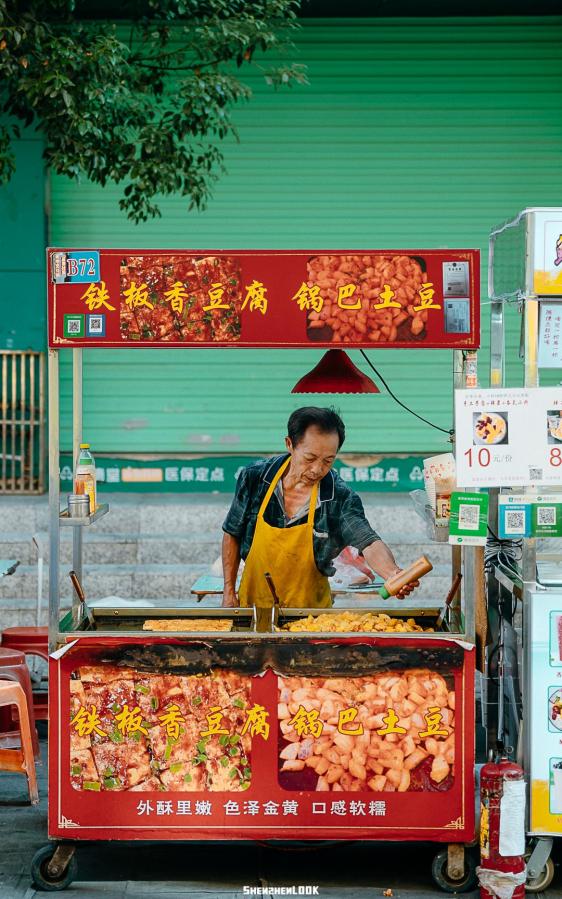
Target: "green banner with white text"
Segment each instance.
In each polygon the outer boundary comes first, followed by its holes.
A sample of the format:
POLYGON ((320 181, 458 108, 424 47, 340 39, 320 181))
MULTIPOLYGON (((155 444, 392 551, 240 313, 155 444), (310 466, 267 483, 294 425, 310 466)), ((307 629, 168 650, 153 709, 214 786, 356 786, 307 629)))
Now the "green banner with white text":
MULTIPOLYGON (((211 493, 233 493, 241 469, 260 458, 248 456, 207 456, 183 458, 133 458, 95 455, 98 492, 211 493)), ((376 462, 360 459, 361 464, 344 457, 337 459, 334 466, 344 481, 359 492, 405 492, 423 486, 423 458, 411 456, 378 458, 376 462)), ((72 459, 70 454, 61 454, 60 469, 60 492, 72 492, 72 459)))

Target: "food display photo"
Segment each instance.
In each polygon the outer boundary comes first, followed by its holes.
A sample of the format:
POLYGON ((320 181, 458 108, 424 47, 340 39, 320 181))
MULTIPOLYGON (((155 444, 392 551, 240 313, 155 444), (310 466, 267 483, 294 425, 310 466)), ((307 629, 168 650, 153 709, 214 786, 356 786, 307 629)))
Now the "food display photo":
POLYGON ((309 306, 307 322, 307 335, 310 341, 339 343, 370 342, 374 344, 391 344, 397 341, 420 342, 426 338, 428 317, 432 310, 441 310, 438 314, 443 315, 440 300, 433 300, 434 289, 425 279, 426 265, 422 257, 402 255, 319 255, 309 259, 307 267, 308 288, 310 293, 317 289, 317 302, 309 306))
POLYGON ((554 667, 562 667, 562 612, 555 611, 550 613, 550 665, 554 667))
POLYGON ((279 759, 279 783, 284 789, 342 792, 432 792, 448 790, 453 786, 455 759, 455 696, 453 678, 425 668, 386 672, 364 677, 328 678, 278 677, 279 759))
POLYGON ((207 675, 180 676, 148 673, 115 666, 80 666, 73 672, 70 682, 70 775, 73 789, 86 791, 191 792, 219 791, 238 792, 246 790, 251 783, 251 735, 243 732, 246 712, 250 704, 251 678, 225 670, 207 675))
POLYGON ((548 729, 552 732, 562 732, 562 688, 554 686, 555 687, 549 687, 548 694, 548 729))
POLYGON ((127 341, 214 342, 236 341, 240 340, 241 324, 240 317, 242 302, 240 265, 238 258, 226 256, 189 257, 183 256, 150 256, 126 256, 120 263, 120 326, 122 339, 127 341))
POLYGON ((473 445, 507 445, 509 441, 508 438, 508 419, 509 413, 502 410, 501 413, 493 411, 482 410, 473 414, 473 445))
POLYGON ((547 439, 549 444, 558 444, 562 443, 562 419, 560 416, 560 410, 549 410, 547 413, 547 439))

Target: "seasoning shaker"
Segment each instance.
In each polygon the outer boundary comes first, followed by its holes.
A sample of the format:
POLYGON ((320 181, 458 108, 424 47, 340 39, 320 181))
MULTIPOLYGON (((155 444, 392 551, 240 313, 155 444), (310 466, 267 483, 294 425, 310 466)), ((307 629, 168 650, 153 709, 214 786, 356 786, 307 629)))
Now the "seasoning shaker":
POLYGON ((68 497, 68 516, 72 518, 87 518, 90 514, 90 497, 86 494, 70 494, 68 497))

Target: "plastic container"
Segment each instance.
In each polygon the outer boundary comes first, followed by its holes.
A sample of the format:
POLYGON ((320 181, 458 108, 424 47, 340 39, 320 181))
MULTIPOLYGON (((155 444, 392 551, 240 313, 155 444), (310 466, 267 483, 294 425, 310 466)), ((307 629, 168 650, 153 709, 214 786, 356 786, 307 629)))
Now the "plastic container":
POLYGON ((88 495, 90 502, 90 514, 94 513, 97 505, 96 498, 96 475, 95 462, 90 450, 90 445, 83 442, 80 446, 79 458, 75 476, 75 494, 88 495))

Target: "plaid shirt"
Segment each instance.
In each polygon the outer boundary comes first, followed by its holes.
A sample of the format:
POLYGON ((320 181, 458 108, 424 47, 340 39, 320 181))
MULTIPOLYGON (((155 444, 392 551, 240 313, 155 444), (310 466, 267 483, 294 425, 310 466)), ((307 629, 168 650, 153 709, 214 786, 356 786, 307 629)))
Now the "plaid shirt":
MULTIPOLYGON (((313 544, 316 566, 323 575, 330 576, 336 571, 331 561, 349 544, 360 551, 380 538, 367 521, 361 500, 358 495, 349 488, 335 471, 331 470, 320 482, 319 495, 320 503, 315 512, 313 544)), ((239 540, 241 556, 244 560, 250 551, 259 509, 272 480, 287 457, 286 453, 273 459, 261 460, 244 468, 239 476, 235 496, 223 525, 223 530, 239 540)), ((306 518, 306 514, 286 525, 285 512, 278 497, 274 492, 263 515, 267 524, 279 528, 300 526, 306 518)))

